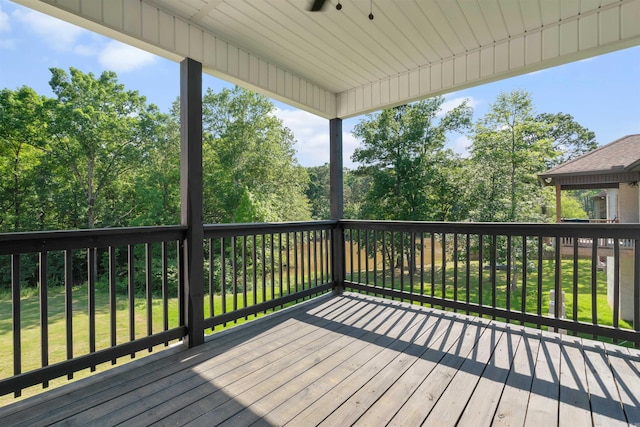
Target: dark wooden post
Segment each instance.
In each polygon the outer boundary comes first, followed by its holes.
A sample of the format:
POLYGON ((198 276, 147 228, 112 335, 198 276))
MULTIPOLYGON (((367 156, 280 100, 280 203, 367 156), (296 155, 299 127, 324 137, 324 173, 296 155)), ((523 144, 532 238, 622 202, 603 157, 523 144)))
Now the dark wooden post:
POLYGON ((557 184, 556 184, 555 188, 556 208, 556 223, 558 223, 562 222, 561 217, 562 219, 561 211, 562 207, 561 202, 561 186, 557 184))
POLYGON ((204 252, 203 245, 204 237, 202 216, 203 202, 202 161, 202 64, 187 57, 181 62, 180 66, 181 150, 181 224, 187 226, 186 239, 184 243, 184 265, 183 274, 185 323, 187 328, 187 335, 184 342, 186 346, 191 347, 202 344, 204 340, 204 281, 203 274, 204 252))
MULTIPOLYGON (((339 221, 343 218, 343 158, 342 135, 342 119, 337 118, 330 120, 330 201, 331 219, 339 221)), ((344 234, 340 222, 332 232, 332 270, 334 282, 334 293, 340 294, 344 289, 344 281, 345 277, 344 268, 344 234)))

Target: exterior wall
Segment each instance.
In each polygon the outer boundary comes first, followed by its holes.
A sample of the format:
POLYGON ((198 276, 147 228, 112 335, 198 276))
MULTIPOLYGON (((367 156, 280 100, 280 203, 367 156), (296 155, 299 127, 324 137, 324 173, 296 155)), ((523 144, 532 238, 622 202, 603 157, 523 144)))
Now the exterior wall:
MULTIPOLYGON (((634 288, 633 290, 634 274, 633 256, 620 256, 620 271, 619 275, 620 279, 619 290, 620 315, 619 318, 629 322, 633 322, 633 310, 634 306, 633 302, 634 288)), ((614 257, 607 257, 607 298, 609 306, 613 309, 614 299, 614 257)), ((634 251, 630 251, 632 255, 634 251)))
POLYGON ((612 220, 618 218, 618 197, 619 189, 608 189, 606 198, 607 212, 607 220, 612 220))
POLYGON ((633 186, 629 184, 621 184, 618 193, 618 218, 620 223, 636 223, 640 222, 639 211, 638 190, 639 192, 638 186, 633 186))

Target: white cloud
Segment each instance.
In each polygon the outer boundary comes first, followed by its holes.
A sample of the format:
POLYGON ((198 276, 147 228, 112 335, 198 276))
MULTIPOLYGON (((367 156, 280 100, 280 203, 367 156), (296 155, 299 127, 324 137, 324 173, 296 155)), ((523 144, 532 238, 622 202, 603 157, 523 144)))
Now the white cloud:
POLYGON ((100 52, 98 56, 100 64, 107 69, 117 72, 126 72, 136 70, 144 67, 154 62, 156 58, 150 53, 128 45, 115 41, 110 41, 100 52))
POLYGON ((97 52, 99 48, 95 45, 79 44, 74 47, 73 52, 78 55, 83 56, 94 56, 97 52))
POLYGON ((1 8, 1 4, 0 7, 0 32, 7 32, 11 30, 10 20, 8 14, 4 12, 1 8))
POLYGON ((86 31, 79 27, 38 12, 32 10, 16 9, 12 15, 16 20, 29 26, 31 30, 42 38, 43 42, 57 52, 63 52, 72 51, 77 40, 86 31))
POLYGON ((458 154, 465 158, 470 156, 470 152, 469 154, 469 149, 472 143, 471 139, 464 135, 458 135, 451 139, 448 140, 448 147, 458 154))
POLYGON ((471 97, 456 97, 454 98, 446 98, 445 102, 443 103, 439 112, 437 116, 440 117, 444 116, 444 115, 460 105, 465 101, 467 101, 467 105, 474 109, 479 104, 478 101, 471 97))
POLYGON ((0 49, 14 49, 15 47, 15 41, 11 39, 6 39, 2 38, 4 39, 0 39, 0 49))
MULTIPOLYGON (((275 110, 276 116, 282 120, 284 125, 292 131, 297 142, 296 146, 298 162, 304 167, 321 165, 329 162, 329 121, 325 119, 302 110, 276 109, 275 110)), ((354 164, 350 161, 354 150, 358 145, 357 141, 351 134, 343 120, 343 162, 346 167, 353 168, 354 164)))

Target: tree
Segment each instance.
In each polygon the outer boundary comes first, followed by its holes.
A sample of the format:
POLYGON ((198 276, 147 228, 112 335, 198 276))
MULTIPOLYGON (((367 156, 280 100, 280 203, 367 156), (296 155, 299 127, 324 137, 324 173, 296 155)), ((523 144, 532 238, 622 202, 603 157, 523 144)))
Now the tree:
POLYGON ((203 98, 203 131, 204 217, 207 222, 243 222, 304 220, 310 218, 308 202, 304 193, 308 180, 306 172, 296 161, 293 135, 274 114, 275 106, 267 98, 236 86, 234 89, 224 89, 217 94, 208 88, 203 98))
POLYGON ((315 220, 323 220, 330 219, 331 215, 330 208, 330 165, 326 163, 321 166, 309 167, 306 169, 309 177, 309 182, 305 193, 309 201, 311 210, 311 218, 315 220))
POLYGON ((0 229, 7 231, 20 231, 38 229, 37 221, 38 217, 32 214, 39 211, 37 207, 38 192, 37 194, 36 180, 41 171, 41 165, 42 157, 40 152, 34 148, 37 142, 44 139, 45 125, 43 118, 43 106, 46 98, 40 96, 32 89, 25 86, 14 91, 7 89, 0 90, 0 205, 2 214, 0 214, 0 229))
POLYGON ((536 174, 543 171, 547 160, 555 157, 551 138, 546 134, 551 130, 548 124, 536 121, 533 111, 533 106, 529 93, 522 91, 514 91, 508 94, 501 93, 490 107, 490 111, 477 122, 471 152, 470 166, 475 170, 475 208, 472 212, 472 219, 479 221, 501 221, 508 222, 541 220, 542 192, 536 174))
POLYGON ((597 148, 598 145, 595 137, 595 133, 580 125, 570 114, 560 113, 555 114, 545 113, 541 113, 536 116, 535 121, 547 124, 544 136, 552 139, 552 147, 555 155, 546 162, 546 167, 549 168, 556 166, 597 148))
MULTIPOLYGON (((369 116, 355 126, 353 133, 363 144, 353 152, 353 160, 362 164, 357 170, 358 174, 371 177, 371 186, 362 205, 361 213, 364 218, 386 220, 451 220, 453 211, 442 198, 443 194, 455 193, 451 176, 451 170, 458 160, 451 151, 445 148, 446 136, 448 132, 461 130, 470 124, 472 112, 466 102, 443 115, 440 110, 445 99, 438 97, 385 110, 369 116)), ((404 247, 404 253, 397 249, 398 259, 390 260, 399 266, 406 257, 410 268, 416 267, 413 261, 415 238, 409 236, 407 241, 393 243, 399 248, 404 247)))
POLYGON ((546 220, 549 216, 543 212, 542 208, 546 203, 537 175, 552 166, 566 161, 595 148, 597 144, 593 133, 575 122, 570 114, 535 114, 530 94, 525 91, 513 91, 509 94, 501 93, 490 107, 490 111, 476 123, 470 158, 468 165, 475 175, 472 199, 476 202, 471 211, 471 219, 478 221, 488 221, 521 222, 546 220))
POLYGON ((371 177, 372 184, 362 208, 362 213, 365 218, 395 220, 452 220, 449 214, 451 210, 443 207, 441 196, 450 192, 452 184, 450 174, 458 159, 451 150, 445 148, 446 136, 448 132, 461 130, 470 124, 472 111, 466 102, 446 113, 438 120, 444 98, 439 97, 385 110, 369 116, 354 127, 354 135, 362 141, 362 146, 354 151, 353 160, 363 165, 356 170, 359 174, 371 177))
POLYGON ((160 113, 155 107, 150 107, 140 118, 145 142, 144 159, 145 168, 137 171, 135 182, 135 199, 132 204, 136 211, 130 225, 165 225, 178 224, 180 220, 180 132, 178 118, 179 112, 176 104, 171 114, 160 113))
POLYGON ((112 197, 126 197, 133 190, 129 185, 116 188, 116 183, 131 183, 131 172, 141 165, 144 141, 140 126, 140 119, 147 109, 146 99, 136 91, 127 91, 122 84, 118 84, 116 73, 105 71, 97 79, 92 73, 86 74, 72 67, 68 74, 60 69, 52 68, 51 88, 58 99, 51 104, 50 143, 41 146, 69 175, 69 180, 73 181, 71 207, 75 212, 75 216, 82 219, 82 225, 89 228, 116 225, 122 212, 113 212, 115 206, 127 208, 126 203, 105 203, 104 193, 109 192, 112 197))

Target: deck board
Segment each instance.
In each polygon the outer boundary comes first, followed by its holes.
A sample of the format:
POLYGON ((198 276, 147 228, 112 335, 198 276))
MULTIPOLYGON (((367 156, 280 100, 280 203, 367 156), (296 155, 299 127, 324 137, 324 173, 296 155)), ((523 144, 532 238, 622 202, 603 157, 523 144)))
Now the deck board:
POLYGON ((481 318, 348 292, 340 297, 325 296, 209 337, 205 345, 190 349, 175 346, 148 357, 0 409, 0 425, 184 425, 269 426, 356 425, 360 426, 403 425, 473 426, 508 425, 631 425, 640 423, 640 351, 481 318))

